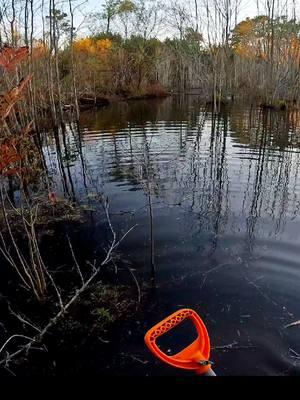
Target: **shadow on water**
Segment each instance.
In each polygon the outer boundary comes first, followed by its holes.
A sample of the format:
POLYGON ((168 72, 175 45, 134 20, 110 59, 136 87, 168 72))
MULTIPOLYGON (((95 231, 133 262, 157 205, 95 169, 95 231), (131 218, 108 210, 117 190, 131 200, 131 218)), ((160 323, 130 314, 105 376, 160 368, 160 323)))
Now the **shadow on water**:
MULTIPOLYGON (((162 101, 122 102, 96 112, 90 111, 83 114, 79 126, 67 126, 65 135, 58 131, 48 138, 44 149, 45 159, 57 192, 78 200, 96 211, 91 213, 89 244, 91 248, 101 243, 101 228, 93 195, 98 192, 107 194, 110 199, 113 224, 121 232, 138 223, 133 235, 127 237, 121 248, 122 257, 130 262, 139 280, 154 284, 151 300, 145 313, 129 327, 123 342, 116 348, 114 357, 121 362, 114 364, 112 373, 146 375, 181 374, 155 362, 143 344, 143 335, 153 324, 181 307, 193 308, 200 313, 209 330, 213 349, 211 359, 215 361, 217 374, 233 375, 299 374, 300 335, 297 327, 283 330, 283 326, 300 318, 300 273, 299 269, 300 251, 300 183, 299 174, 300 120, 297 112, 279 112, 240 105, 227 106, 216 113, 201 103, 197 96, 171 97, 162 101)), ((170 338, 170 349, 179 343, 170 338)))

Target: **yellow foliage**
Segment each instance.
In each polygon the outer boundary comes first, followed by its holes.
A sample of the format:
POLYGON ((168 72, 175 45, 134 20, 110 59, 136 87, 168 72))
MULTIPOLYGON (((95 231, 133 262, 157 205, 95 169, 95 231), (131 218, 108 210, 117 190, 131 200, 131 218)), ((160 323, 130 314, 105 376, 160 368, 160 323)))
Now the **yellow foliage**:
POLYGON ((96 41, 96 47, 98 51, 102 52, 108 50, 110 50, 112 46, 112 41, 108 39, 101 39, 96 41))
POLYGON ((74 42, 74 48, 76 52, 81 53, 97 55, 101 55, 106 54, 107 51, 111 49, 112 45, 112 41, 108 39, 104 39, 94 40, 90 38, 84 38, 78 40, 74 42))
MULTIPOLYGON (((270 55, 267 54, 269 45, 268 42, 268 34, 264 25, 268 23, 267 19, 263 18, 257 18, 253 20, 247 19, 239 23, 235 28, 233 34, 233 48, 236 54, 243 58, 258 59, 267 61, 270 55)), ((292 62, 300 64, 300 40, 294 33, 292 35, 280 38, 281 37, 275 38, 276 42, 275 55, 279 63, 292 62)))
POLYGON ((234 51, 240 56, 246 58, 255 58, 256 54, 257 56, 257 52, 256 48, 249 45, 248 46, 243 44, 240 44, 240 43, 236 45, 234 51))
POLYGON ((244 58, 253 59, 257 58, 263 60, 267 61, 267 55, 259 46, 238 44, 234 49, 235 53, 244 58))
POLYGON ((234 37, 233 44, 233 49, 239 56, 247 58, 254 58, 257 53, 256 44, 256 39, 254 33, 254 25, 253 21, 247 18, 247 19, 241 22, 235 27, 234 32, 233 39, 234 37))
POLYGON ((252 33, 254 26, 254 24, 252 20, 248 19, 246 20, 241 22, 236 28, 236 34, 244 37, 249 35, 252 33))

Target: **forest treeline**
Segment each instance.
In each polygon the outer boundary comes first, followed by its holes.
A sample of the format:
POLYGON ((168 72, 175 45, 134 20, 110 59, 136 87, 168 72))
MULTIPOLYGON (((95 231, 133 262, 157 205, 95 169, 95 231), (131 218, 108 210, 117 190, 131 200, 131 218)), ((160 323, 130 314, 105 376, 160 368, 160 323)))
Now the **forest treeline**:
POLYGON ((30 56, 27 63, 1 82, 4 90, 10 88, 22 74, 29 73, 35 76, 30 85, 30 107, 33 117, 50 114, 56 122, 61 119, 65 108, 72 108, 78 117, 80 108, 94 98, 95 103, 116 96, 131 98, 153 96, 162 96, 170 92, 188 92, 193 90, 202 95, 204 99, 216 103, 230 99, 242 98, 250 102, 254 101, 269 105, 276 105, 283 108, 290 103, 296 103, 299 98, 300 39, 300 25, 297 19, 295 6, 288 9, 273 0, 262 0, 258 16, 238 22, 242 0, 197 0, 186 2, 171 0, 162 3, 155 0, 107 0, 98 5, 99 10, 92 13, 85 11, 86 3, 72 0, 62 2, 55 0, 2 0, 0 6, 0 45, 16 47, 28 46, 30 56), (77 15, 79 8, 84 16, 85 29, 81 30, 77 15))

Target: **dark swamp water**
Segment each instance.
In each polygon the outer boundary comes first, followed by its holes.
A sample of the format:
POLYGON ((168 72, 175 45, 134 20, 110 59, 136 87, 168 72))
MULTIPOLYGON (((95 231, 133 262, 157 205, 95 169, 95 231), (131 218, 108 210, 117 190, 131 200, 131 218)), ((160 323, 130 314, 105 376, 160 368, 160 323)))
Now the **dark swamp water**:
MULTIPOLYGON (((84 227, 76 247, 77 252, 82 248, 96 248, 104 239, 99 209, 92 195, 97 192, 105 193, 109 198, 113 225, 119 235, 134 224, 138 224, 122 243, 120 250, 121 257, 129 261, 138 280, 150 283, 151 271, 155 266, 155 289, 143 315, 129 323, 122 343, 111 350, 119 356, 126 354, 119 363, 114 363, 109 373, 117 375, 181 375, 181 372, 155 361, 144 345, 143 336, 152 325, 181 307, 193 308, 201 315, 209 331, 212 349, 211 357, 218 375, 291 375, 300 373, 300 332, 299 325, 284 329, 285 325, 300 319, 300 120, 297 113, 285 113, 246 107, 235 104, 214 114, 195 96, 170 98, 158 101, 141 101, 115 104, 107 108, 82 114, 80 125, 80 136, 72 129, 68 129, 66 139, 61 148, 61 164, 58 157, 54 140, 49 137, 45 155, 58 195, 70 194, 90 210, 90 224, 84 227)), ((186 344, 193 340, 190 329, 170 334, 166 349, 173 351, 181 340, 186 344)))

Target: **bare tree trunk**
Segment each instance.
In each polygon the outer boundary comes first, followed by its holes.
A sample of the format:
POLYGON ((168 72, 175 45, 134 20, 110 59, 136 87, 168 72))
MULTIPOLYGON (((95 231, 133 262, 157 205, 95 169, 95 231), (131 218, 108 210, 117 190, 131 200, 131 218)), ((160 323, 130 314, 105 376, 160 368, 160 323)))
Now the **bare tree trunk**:
POLYGON ((79 110, 77 93, 76 82, 76 69, 74 55, 74 48, 73 44, 74 38, 74 11, 72 5, 72 0, 69 0, 69 8, 71 17, 70 38, 71 57, 72 69, 72 75, 73 95, 74 104, 75 106, 76 120, 79 121, 79 110))

